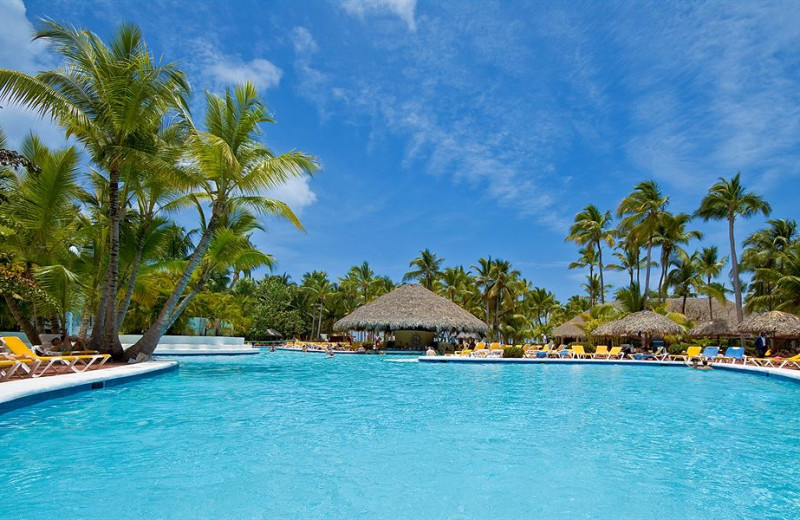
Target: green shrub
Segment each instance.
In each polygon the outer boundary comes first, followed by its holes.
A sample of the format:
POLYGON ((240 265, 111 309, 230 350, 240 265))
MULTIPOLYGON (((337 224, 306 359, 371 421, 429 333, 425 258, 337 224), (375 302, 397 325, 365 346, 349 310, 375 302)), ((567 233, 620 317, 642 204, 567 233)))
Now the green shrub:
POLYGON ((511 346, 504 349, 502 358, 523 358, 524 352, 522 347, 515 346, 511 346))

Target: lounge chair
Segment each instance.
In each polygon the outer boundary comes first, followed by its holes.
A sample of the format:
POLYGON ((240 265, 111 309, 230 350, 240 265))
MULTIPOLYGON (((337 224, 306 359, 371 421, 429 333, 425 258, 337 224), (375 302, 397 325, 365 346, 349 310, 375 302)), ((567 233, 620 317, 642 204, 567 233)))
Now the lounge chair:
POLYGON ((622 347, 616 346, 610 349, 605 357, 605 359, 620 359, 624 357, 623 353, 622 352, 622 347))
POLYGON ((745 356, 744 365, 751 363, 755 366, 772 366, 770 360, 775 358, 772 357, 771 350, 766 350, 765 357, 761 358, 750 356, 745 356))
POLYGON ((794 356, 789 358, 777 357, 760 358, 761 366, 777 368, 793 368, 800 368, 800 354, 794 356))
POLYGON ((609 347, 604 345, 601 345, 597 346, 593 355, 593 358, 598 359, 607 358, 609 353, 608 348, 609 347))
POLYGON ((486 357, 491 358, 503 358, 504 348, 500 347, 496 348, 493 348, 489 349, 489 351, 486 357))
POLYGON ((742 347, 728 347, 723 355, 716 356, 718 361, 723 362, 729 361, 730 363, 735 364, 737 360, 744 362, 745 356, 745 349, 742 347))
POLYGON ((693 358, 700 356, 702 351, 702 347, 698 346, 692 346, 687 349, 686 354, 676 355, 675 358, 679 358, 685 361, 687 361, 693 358))
POLYGON ((572 358, 591 358, 592 356, 591 354, 587 353, 582 345, 573 345, 571 355, 572 358))
POLYGON ((719 346, 710 346, 704 348, 702 353, 700 357, 708 361, 712 361, 719 357, 719 346))
POLYGON ((21 369, 26 373, 29 374, 37 368, 40 362, 27 358, 18 358, 16 359, 0 359, 0 381, 7 381, 16 373, 21 369))
POLYGON ((59 364, 64 365, 74 372, 84 372, 93 365, 101 366, 111 357, 108 354, 88 355, 39 356, 35 353, 17 337, 11 336, 1 338, 12 354, 41 362, 34 367, 30 367, 23 365, 21 368, 27 372, 31 377, 39 377, 47 373, 52 368, 55 373, 55 365, 59 364), (37 371, 41 365, 45 365, 43 369, 37 371))

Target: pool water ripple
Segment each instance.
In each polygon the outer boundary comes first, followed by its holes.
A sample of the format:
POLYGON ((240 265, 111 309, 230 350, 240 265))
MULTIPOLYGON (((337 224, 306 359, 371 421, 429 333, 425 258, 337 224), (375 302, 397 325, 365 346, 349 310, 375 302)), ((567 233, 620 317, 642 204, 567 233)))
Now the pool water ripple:
POLYGON ((16 498, 13 507, 1 506, 0 518, 305 518, 632 518, 789 518, 800 504, 799 419, 795 411, 800 385, 720 371, 702 372, 681 368, 607 366, 497 365, 464 366, 399 363, 377 356, 335 357, 294 353, 275 353, 252 357, 185 360, 179 371, 125 385, 50 401, 0 416, 0 437, 5 457, 0 471, 5 493, 16 498), (91 490, 93 500, 57 501, 49 496, 91 490))

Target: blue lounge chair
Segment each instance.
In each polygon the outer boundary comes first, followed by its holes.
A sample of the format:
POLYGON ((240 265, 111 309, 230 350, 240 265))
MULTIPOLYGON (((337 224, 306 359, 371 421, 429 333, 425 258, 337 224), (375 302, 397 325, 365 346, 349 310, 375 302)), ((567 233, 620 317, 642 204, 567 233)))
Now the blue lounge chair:
POLYGON ((705 347, 700 357, 709 361, 714 360, 719 356, 719 346, 711 346, 709 347, 705 347))
POLYGON ((745 351, 743 347, 728 347, 723 355, 718 356, 719 361, 729 361, 734 364, 738 361, 742 361, 744 364, 745 356, 745 351))

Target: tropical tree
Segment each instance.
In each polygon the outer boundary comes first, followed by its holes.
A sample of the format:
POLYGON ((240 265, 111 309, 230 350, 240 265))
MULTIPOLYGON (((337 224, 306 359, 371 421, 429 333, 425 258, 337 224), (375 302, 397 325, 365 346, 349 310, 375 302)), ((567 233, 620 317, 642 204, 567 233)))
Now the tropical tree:
POLYGON ((753 273, 753 277, 749 288, 746 305, 756 310, 774 310, 781 303, 779 291, 773 282, 775 272, 784 272, 787 254, 798 238, 796 221, 792 220, 777 219, 768 221, 768 226, 751 234, 744 242, 744 248, 740 265, 741 270, 753 273))
POLYGON ((596 301, 596 296, 601 289, 599 281, 593 283, 591 281, 595 280, 594 268, 598 261, 597 252, 591 244, 587 246, 579 249, 580 259, 569 264, 569 269, 589 268, 589 273, 587 277, 590 283, 584 285, 589 297, 590 306, 594 305, 596 301))
POLYGON ((205 131, 193 129, 188 142, 189 154, 194 164, 196 180, 200 187, 197 199, 206 201, 210 208, 210 213, 199 241, 175 286, 156 319, 138 342, 126 351, 127 358, 136 357, 141 353, 147 356, 152 354, 160 338, 175 319, 174 312, 180 311, 179 302, 224 216, 235 208, 247 208, 259 214, 270 214, 289 221, 302 230, 299 220, 285 203, 260 194, 284 183, 289 179, 313 173, 318 168, 314 158, 302 152, 294 151, 276 156, 258 140, 261 123, 274 122, 252 84, 247 83, 228 90, 221 96, 206 93, 205 131))
POLYGON ((602 244, 613 245, 613 232, 609 229, 612 219, 610 211, 602 212, 595 206, 590 204, 577 214, 566 240, 573 241, 579 245, 584 246, 588 245, 596 251, 599 274, 600 302, 605 304, 604 273, 602 244))
POLYGON ((617 216, 622 218, 621 225, 626 228, 646 247, 646 269, 644 293, 642 299, 642 308, 646 306, 650 285, 650 276, 652 257, 652 248, 658 227, 669 201, 669 197, 662 194, 660 189, 656 182, 651 180, 642 182, 636 185, 633 192, 622 200, 617 210, 617 216))
POLYGON ((737 218, 748 218, 758 213, 768 216, 771 211, 769 203, 757 194, 744 188, 741 182, 741 173, 739 172, 732 179, 719 178, 718 182, 711 187, 708 193, 701 202, 696 214, 705 221, 712 220, 727 220, 731 254, 732 275, 738 322, 742 322, 743 316, 741 279, 740 279, 734 232, 734 225, 737 218))
POLYGON ((66 134, 80 142, 90 154, 92 162, 108 174, 108 198, 104 201, 108 218, 108 259, 105 283, 98 306, 92 342, 95 348, 112 351, 116 359, 121 357, 116 302, 118 288, 121 209, 119 186, 123 171, 129 167, 136 167, 142 171, 160 171, 162 165, 155 152, 159 149, 158 130, 164 126, 168 114, 175 111, 189 114, 186 103, 189 87, 183 73, 172 64, 160 64, 154 60, 142 39, 139 29, 131 24, 123 23, 107 46, 95 33, 59 24, 48 20, 35 37, 46 41, 65 61, 64 67, 32 76, 16 71, 0 69, 0 97, 12 103, 20 104, 51 118, 64 128, 66 134))
POLYGON ((422 286, 432 291, 434 282, 441 276, 441 265, 445 259, 437 257, 436 253, 431 252, 428 248, 420 252, 420 256, 412 260, 408 266, 413 269, 405 274, 403 280, 405 282, 412 280, 419 280, 422 286))
MULTIPOLYGON (((667 288, 669 284, 667 281, 670 265, 673 259, 673 252, 678 253, 684 252, 680 246, 687 244, 694 239, 702 239, 702 232, 694 230, 687 230, 686 227, 693 217, 684 213, 672 214, 668 212, 664 212, 658 227, 654 242, 661 246, 661 273, 658 286, 662 301, 666 299, 667 288)), ((679 253, 678 258, 682 258, 679 253)))
POLYGON ((705 279, 705 283, 701 290, 708 296, 709 316, 713 320, 713 309, 712 298, 720 292, 713 282, 713 281, 721 272, 727 262, 727 257, 719 258, 718 249, 716 246, 706 247, 699 251, 696 257, 696 266, 699 275, 705 279))
POLYGON ((675 267, 669 270, 665 278, 665 286, 669 287, 673 287, 676 295, 682 298, 681 314, 685 314, 686 310, 686 302, 688 297, 693 295, 693 289, 702 285, 702 280, 699 273, 697 265, 697 253, 688 254, 682 250, 677 250, 671 259, 670 264, 675 267))

